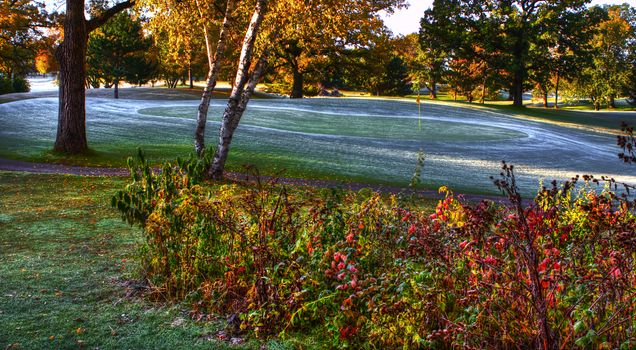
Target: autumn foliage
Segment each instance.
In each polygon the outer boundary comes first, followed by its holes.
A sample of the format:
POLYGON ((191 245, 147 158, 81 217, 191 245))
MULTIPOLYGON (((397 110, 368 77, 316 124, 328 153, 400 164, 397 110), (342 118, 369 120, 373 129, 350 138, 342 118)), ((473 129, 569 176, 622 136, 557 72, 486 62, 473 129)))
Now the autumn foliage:
POLYGON ((134 181, 113 198, 113 203, 130 223, 144 228, 144 271, 159 297, 192 301, 194 318, 216 313, 238 316, 232 332, 252 332, 257 337, 284 336, 292 332, 317 330, 329 336, 331 347, 426 348, 633 348, 636 344, 635 288, 636 222, 631 205, 608 189, 600 190, 586 182, 574 181, 541 190, 533 202, 525 205, 516 191, 513 168, 506 165, 495 183, 510 196, 512 206, 492 202, 468 203, 442 187, 445 197, 432 213, 411 209, 398 197, 385 198, 374 192, 292 191, 272 183, 260 183, 256 186, 226 185, 212 188, 201 180, 201 163, 179 161, 179 168, 168 164, 157 174, 142 160, 130 163, 134 181))

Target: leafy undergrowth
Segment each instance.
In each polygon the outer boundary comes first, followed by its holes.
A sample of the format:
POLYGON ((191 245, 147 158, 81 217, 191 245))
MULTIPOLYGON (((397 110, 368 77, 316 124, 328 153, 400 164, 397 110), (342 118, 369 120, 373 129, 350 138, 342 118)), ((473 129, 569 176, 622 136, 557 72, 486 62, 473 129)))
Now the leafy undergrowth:
POLYGON ((111 200, 128 222, 143 227, 144 237, 142 267, 156 298, 190 302, 194 319, 204 318, 211 313, 229 314, 228 334, 252 334, 255 338, 286 337, 297 332, 324 334, 325 346, 360 348, 574 348, 634 348, 636 344, 636 270, 636 222, 631 203, 614 195, 609 189, 598 193, 587 183, 577 186, 571 183, 542 190, 531 205, 524 207, 516 188, 513 168, 505 165, 496 185, 507 193, 513 205, 508 208, 491 202, 467 204, 444 188, 446 195, 432 214, 394 197, 387 200, 372 192, 345 193, 321 191, 307 197, 269 183, 247 188, 231 184, 212 189, 201 180, 206 160, 178 161, 178 168, 166 163, 160 174, 154 174, 141 155, 139 162, 130 160, 133 182, 111 200))
MULTIPOLYGON (((140 231, 126 226, 108 205, 109 196, 126 183, 121 179, 95 178, 49 175, 30 175, 0 172, 0 349, 71 349, 84 348, 117 349, 121 348, 222 349, 228 348, 227 342, 218 340, 218 333, 226 324, 225 320, 220 321, 196 322, 189 317, 189 305, 158 303, 140 296, 144 285, 138 282, 139 263, 137 247, 142 241, 140 231)), ((262 342, 251 341, 231 348, 258 348, 262 342)), ((285 348, 285 344, 271 342, 269 348, 285 348)))

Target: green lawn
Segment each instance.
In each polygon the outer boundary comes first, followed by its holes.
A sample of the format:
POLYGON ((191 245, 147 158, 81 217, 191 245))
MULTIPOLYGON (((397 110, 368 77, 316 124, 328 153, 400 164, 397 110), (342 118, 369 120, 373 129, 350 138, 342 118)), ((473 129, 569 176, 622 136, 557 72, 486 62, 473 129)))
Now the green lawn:
MULTIPOLYGON (((624 120, 629 123, 636 124, 636 109, 631 107, 622 106, 612 111, 606 110, 590 113, 594 108, 588 108, 584 105, 563 106, 558 109, 546 108, 534 106, 527 106, 524 108, 520 108, 512 106, 510 101, 487 101, 483 104, 476 102, 470 103, 460 99, 454 101, 451 95, 440 93, 437 100, 431 100, 428 96, 424 96, 423 100, 440 103, 447 103, 469 108, 484 109, 524 119, 553 124, 557 124, 566 125, 574 127, 586 127, 613 133, 620 130, 620 122, 624 120), (613 113, 616 112, 635 112, 627 114, 625 113, 613 113)), ((417 97, 412 95, 407 98, 414 99, 417 97)))
MULTIPOLYGON (((419 149, 425 153, 426 159, 422 175, 422 187, 432 189, 446 184, 460 192, 497 194, 488 177, 497 174, 501 159, 524 166, 528 173, 518 173, 525 194, 533 195, 538 187, 538 179, 566 179, 578 173, 602 173, 617 176, 625 174, 619 163, 604 164, 582 161, 588 156, 605 162, 617 154, 613 149, 621 120, 636 124, 636 112, 598 113, 511 107, 508 102, 490 102, 485 104, 442 101, 443 100, 422 105, 422 120, 413 100, 398 98, 285 99, 253 100, 243 117, 233 141, 227 165, 229 171, 244 171, 243 164, 254 164, 264 175, 406 186, 410 182, 419 149), (546 155, 564 149, 573 150, 565 162, 556 162, 546 155), (544 149, 527 153, 526 148, 544 144, 544 149)), ((52 152, 57 124, 57 101, 55 96, 0 105, 0 157, 40 162, 59 162, 76 165, 123 167, 127 157, 141 147, 151 162, 156 163, 187 156, 193 152, 193 137, 198 101, 189 89, 122 89, 122 99, 116 102, 103 88, 87 100, 87 132, 91 151, 83 155, 70 157, 52 152)), ((225 106, 225 99, 216 99, 210 109, 206 137, 207 146, 214 146, 218 137, 219 122, 225 106)))
MULTIPOLYGON (((229 349, 227 343, 216 340, 216 336, 225 323, 222 319, 208 322, 195 322, 188 317, 189 305, 174 305, 155 302, 139 296, 127 296, 131 289, 127 287, 139 274, 136 245, 141 239, 141 230, 129 228, 108 205, 110 196, 125 184, 125 179, 48 175, 34 175, 0 172, 0 349, 74 349, 78 348, 97 349, 149 349, 229 349)), ((298 340, 291 339, 284 342, 269 341, 267 349, 292 348, 298 340)), ((253 340, 233 348, 259 348, 263 343, 253 340)), ((302 336, 303 342, 313 344, 310 338, 302 336)))

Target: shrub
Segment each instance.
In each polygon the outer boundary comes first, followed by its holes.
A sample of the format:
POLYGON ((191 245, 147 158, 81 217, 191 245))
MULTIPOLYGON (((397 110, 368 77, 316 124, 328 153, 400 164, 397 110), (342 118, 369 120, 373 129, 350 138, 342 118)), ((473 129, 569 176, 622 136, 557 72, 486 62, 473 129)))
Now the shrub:
POLYGON ((29 92, 30 90, 30 86, 29 82, 26 78, 22 77, 15 77, 12 84, 13 90, 13 92, 29 92))
POLYGON ((0 94, 4 94, 18 92, 30 92, 30 85, 27 79, 23 77, 16 77, 12 80, 7 77, 0 77, 0 94))
POLYGON ((284 337, 289 331, 315 329, 330 336, 326 340, 331 347, 430 348, 633 348, 636 344, 635 236, 636 222, 630 204, 607 188, 598 192, 591 188, 592 177, 577 187, 574 181, 542 190, 531 204, 524 206, 517 191, 512 167, 504 164, 501 177, 494 181, 511 199, 512 207, 486 201, 476 204, 467 203, 442 187, 445 196, 432 213, 404 206, 395 196, 384 200, 378 193, 350 193, 328 190, 299 192, 259 181, 256 186, 227 185, 213 186, 203 182, 208 160, 192 159, 164 165, 159 174, 149 167, 141 153, 138 161, 129 161, 133 181, 112 200, 128 222, 144 228, 144 271, 161 298, 192 300, 194 316, 213 312, 237 316, 236 332, 249 331, 260 337, 276 335, 284 337))
POLYGON ((5 94, 14 92, 13 91, 13 87, 10 79, 9 79, 5 77, 0 77, 0 94, 5 94))

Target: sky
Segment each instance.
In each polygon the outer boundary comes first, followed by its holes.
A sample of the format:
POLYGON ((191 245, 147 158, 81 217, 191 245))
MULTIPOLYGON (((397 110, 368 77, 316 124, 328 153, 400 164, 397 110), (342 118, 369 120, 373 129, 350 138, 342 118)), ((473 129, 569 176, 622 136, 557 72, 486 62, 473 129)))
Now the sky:
MULTIPOLYGON (((423 12, 431 6, 433 2, 432 0, 406 0, 410 4, 409 8, 397 11, 392 15, 388 17, 385 17, 385 23, 390 30, 395 34, 405 35, 419 31, 419 22, 423 14, 423 12)), ((635 0, 591 0, 591 5, 630 3, 635 0)))
MULTIPOLYGON (((386 26, 396 35, 404 35, 417 32, 419 31, 419 22, 425 10, 432 6, 433 0, 406 0, 410 5, 408 8, 397 11, 391 16, 383 16, 386 26)), ((49 10, 54 10, 63 11, 65 2, 64 0, 43 0, 49 10)), ((636 0, 592 0, 590 6, 606 4, 613 4, 632 3, 632 6, 636 6, 633 4, 636 0)))

